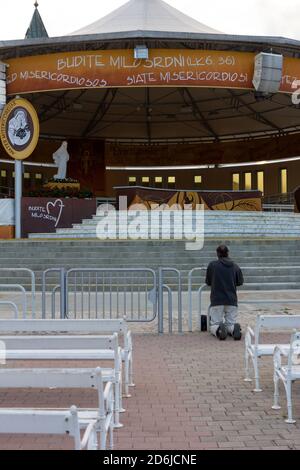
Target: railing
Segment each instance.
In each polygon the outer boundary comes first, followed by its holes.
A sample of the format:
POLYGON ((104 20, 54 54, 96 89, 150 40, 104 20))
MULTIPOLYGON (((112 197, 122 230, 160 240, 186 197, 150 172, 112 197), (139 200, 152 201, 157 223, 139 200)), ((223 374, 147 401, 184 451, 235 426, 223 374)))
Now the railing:
POLYGON ((293 191, 289 193, 281 194, 270 195, 268 196, 264 196, 263 200, 263 204, 270 205, 274 205, 272 204, 279 205, 281 204, 286 205, 294 205, 294 200, 295 200, 293 191))
POLYGON ((17 306, 15 302, 9 301, 0 301, 0 306, 2 306, 11 307, 13 310, 15 314, 15 319, 19 319, 19 311, 17 306))
POLYGON ((80 319, 103 318, 122 318, 125 316, 128 322, 147 323, 154 321, 157 315, 157 277, 155 271, 146 268, 136 269, 72 269, 67 271, 65 284, 66 294, 66 314, 68 318, 80 319))
POLYGON ((60 294, 60 305, 59 318, 85 319, 104 318, 121 318, 125 316, 128 322, 137 323, 151 323, 156 319, 158 309, 158 334, 164 334, 164 292, 167 291, 168 301, 168 318, 169 334, 173 333, 174 325, 173 294, 177 295, 178 333, 183 333, 182 282, 182 275, 179 270, 172 268, 159 268, 158 284, 156 272, 147 268, 133 269, 72 269, 68 271, 62 268, 47 269, 43 274, 42 289, 42 318, 49 318, 46 299, 48 291, 51 298, 51 318, 57 318, 57 313, 56 295, 60 294), (166 275, 175 277, 175 288, 168 286, 165 282, 166 275), (48 281, 49 274, 56 275, 56 282, 60 283, 51 288, 48 281))
MULTIPOLYGON (((16 284, 1 284, 0 286, 0 290, 4 289, 10 292, 14 290, 21 292, 22 309, 23 319, 26 319, 27 309, 27 303, 26 290, 22 285, 16 284)), ((12 306, 16 306, 18 312, 18 309, 15 302, 5 301, 4 300, 4 304, 7 304, 12 306)))
MULTIPOLYGON (((189 332, 193 332, 193 277, 195 273, 201 273, 206 271, 206 268, 195 268, 189 272, 188 277, 188 322, 189 332)), ((202 307, 202 291, 206 285, 201 285, 198 291, 199 298, 198 307, 199 318, 201 317, 202 307)))
MULTIPOLYGON (((174 268, 161 267, 157 275, 155 271, 147 268, 131 269, 75 269, 55 268, 46 270, 43 274, 42 281, 42 318, 79 319, 113 319, 126 317, 128 322, 135 323, 150 323, 158 320, 158 333, 162 335, 165 331, 165 322, 167 321, 169 335, 174 332, 183 333, 183 304, 185 300, 182 293, 187 292, 188 330, 192 333, 195 310, 200 324, 202 315, 208 315, 203 309, 203 292, 209 288, 204 282, 205 267, 195 268, 188 273, 188 290, 184 289, 182 272, 174 268), (168 302, 167 315, 166 311, 166 299, 168 302), (59 302, 56 301, 59 294, 59 302), (52 275, 50 284, 49 279, 52 275)), ((0 290, 10 293, 0 304, 9 306, 15 310, 15 318, 19 318, 19 310, 15 301, 11 302, 11 292, 16 290, 22 293, 22 304, 21 308, 23 319, 30 316, 27 310, 27 294, 31 297, 32 319, 36 318, 36 301, 35 278, 34 272, 28 269, 9 269, 1 268, 1 272, 28 273, 31 277, 31 290, 29 291, 19 284, 0 284, 0 290)), ((280 299, 267 299, 241 300, 239 304, 259 305, 300 304, 300 299, 288 299, 283 293, 280 299)), ((243 287, 252 293, 257 292, 259 288, 276 288, 279 293, 288 282, 282 282, 246 283, 243 287)), ((300 266, 268 266, 264 267, 242 267, 243 271, 287 270, 300 271, 300 266)), ((299 281, 289 283, 300 287, 300 274, 299 281)))
POLYGON ((46 296, 49 289, 48 284, 48 280, 49 274, 57 274, 57 281, 59 284, 54 287, 51 291, 51 318, 53 319, 57 318, 56 313, 56 294, 59 289, 60 293, 60 318, 63 319, 67 318, 66 303, 66 268, 51 268, 43 272, 42 277, 42 318, 44 319, 48 318, 47 303, 46 296))
POLYGON ((174 268, 159 268, 158 301, 158 333, 163 335, 164 331, 164 290, 166 290, 168 294, 168 313, 169 333, 172 334, 173 332, 173 292, 172 288, 165 283, 165 276, 168 272, 168 275, 175 275, 175 279, 178 302, 178 333, 181 334, 183 333, 183 319, 182 296, 182 275, 180 271, 174 268))
POLYGON ((101 197, 97 197, 99 198, 96 198, 97 203, 97 207, 101 206, 102 205, 111 205, 115 207, 116 207, 117 203, 116 198, 101 197))
POLYGON ((294 212, 295 202, 294 192, 293 194, 291 191, 291 193, 271 195, 269 196, 265 196, 263 199, 263 210, 269 212, 294 212))
POLYGON ((14 198, 14 188, 4 186, 0 186, 0 197, 9 198, 14 198))
POLYGON ((293 204, 263 204, 263 210, 266 212, 291 212, 293 213, 295 209, 293 204))
MULTIPOLYGON (((0 288, 7 290, 12 290, 12 289, 21 291, 22 296, 22 304, 23 318, 26 318, 27 310, 27 294, 31 295, 30 296, 31 302, 31 310, 32 318, 34 319, 36 315, 36 281, 35 274, 32 270, 25 268, 0 268, 0 272, 16 274, 21 274, 21 273, 29 275, 31 280, 31 288, 29 292, 26 290, 24 286, 17 284, 0 284, 0 288)), ((15 304, 11 302, 6 302, 9 303, 15 305, 15 304)))
MULTIPOLYGON (((200 284, 199 288, 195 291, 193 291, 193 278, 195 273, 200 273, 206 271, 206 268, 195 268, 189 272, 188 297, 189 301, 188 310, 188 316, 189 332, 193 332, 193 294, 196 293, 198 297, 197 309, 198 315, 198 320, 201 330, 201 317, 206 314, 209 318, 209 312, 203 312, 202 306, 203 304, 203 294, 205 290, 209 290, 209 287, 205 284, 200 284)), ((280 298, 282 299, 247 300, 239 301, 239 305, 265 305, 272 304, 276 305, 287 304, 295 305, 300 304, 300 299, 292 299, 280 298)), ((273 283, 267 282, 265 283, 246 283, 243 285, 243 289, 249 289, 265 287, 265 288, 272 287, 278 288, 277 292, 287 283, 273 283)), ((265 270, 269 269, 274 270, 291 270, 291 266, 278 266, 274 267, 268 266, 266 267, 242 267, 242 271, 250 271, 265 270)), ((300 270, 300 266, 293 266, 292 270, 300 270)), ((252 291, 257 293, 257 289, 252 291)), ((299 281, 299 289, 300 287, 300 279, 299 281)))

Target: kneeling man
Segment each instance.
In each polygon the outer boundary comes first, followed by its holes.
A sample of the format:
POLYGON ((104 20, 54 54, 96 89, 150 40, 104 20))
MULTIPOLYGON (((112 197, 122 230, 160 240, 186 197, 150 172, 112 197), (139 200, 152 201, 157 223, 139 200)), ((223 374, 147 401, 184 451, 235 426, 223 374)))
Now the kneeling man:
POLYGON ((229 250, 227 246, 222 245, 217 248, 218 260, 211 262, 207 269, 206 284, 211 287, 210 327, 210 332, 221 340, 225 340, 229 334, 237 341, 241 340, 242 336, 240 324, 237 323, 238 311, 237 287, 243 285, 244 281, 242 272, 238 265, 233 262, 229 257, 229 250))

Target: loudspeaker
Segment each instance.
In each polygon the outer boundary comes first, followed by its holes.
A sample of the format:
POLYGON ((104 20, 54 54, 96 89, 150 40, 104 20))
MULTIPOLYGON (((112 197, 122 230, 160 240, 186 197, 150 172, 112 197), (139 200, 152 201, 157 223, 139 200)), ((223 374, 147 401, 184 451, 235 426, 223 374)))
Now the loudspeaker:
POLYGON ((255 67, 254 71, 253 84, 256 90, 257 91, 265 94, 276 93, 279 91, 281 85, 283 70, 283 56, 278 54, 264 53, 259 53, 255 58, 255 67))

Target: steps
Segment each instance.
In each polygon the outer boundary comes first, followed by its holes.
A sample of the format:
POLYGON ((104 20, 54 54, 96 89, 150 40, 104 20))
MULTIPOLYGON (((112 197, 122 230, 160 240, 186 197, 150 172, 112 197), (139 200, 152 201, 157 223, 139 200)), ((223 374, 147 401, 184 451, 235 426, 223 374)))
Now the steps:
MULTIPOLYGON (((268 213, 205 211, 204 222, 205 241, 203 251, 186 251, 186 241, 174 240, 175 227, 178 231, 178 220, 171 216, 170 241, 161 239, 170 226, 165 221, 153 220, 151 228, 160 239, 156 240, 151 239, 147 227, 151 217, 155 219, 153 213, 144 212, 141 220, 142 226, 139 236, 145 239, 133 241, 127 238, 128 228, 134 219, 129 217, 128 222, 122 220, 117 225, 117 235, 111 227, 106 234, 108 240, 101 241, 96 238, 97 224, 103 222, 103 217, 99 215, 75 225, 70 229, 59 229, 54 235, 44 234, 31 235, 29 240, 5 242, 0 242, 0 259, 1 267, 12 268, 31 268, 37 275, 37 289, 41 288, 42 271, 51 268, 150 268, 157 271, 159 267, 170 267, 179 269, 183 275, 183 286, 187 287, 189 271, 195 267, 206 267, 210 261, 216 257, 215 249, 221 243, 229 244, 233 259, 243 267, 255 267, 255 270, 243 269, 247 284, 258 284, 255 289, 266 289, 265 282, 281 283, 275 289, 300 288, 300 215, 288 213, 268 213), (113 239, 120 234, 124 235, 125 240, 113 239)), ((0 283, 17 283, 29 287, 29 277, 19 273, 0 272, 0 283)), ((185 212, 186 235, 196 234, 193 232, 198 214, 194 212, 185 212)), ((58 276, 50 275, 49 280, 49 287, 54 287, 58 282, 58 276)), ((200 286, 204 279, 204 273, 194 279, 195 287, 200 286)), ((174 284, 174 275, 165 277, 168 284, 174 284)), ((201 235, 201 223, 197 233, 201 235)))
MULTIPOLYGON (((226 242, 231 250, 232 256, 242 267, 256 267, 257 269, 244 271, 246 283, 258 283, 260 288, 265 289, 264 282, 281 282, 281 289, 300 288, 300 239, 274 238, 269 240, 249 238, 230 239, 226 237, 206 238, 203 250, 199 251, 186 251, 186 242, 178 241, 124 241, 72 240, 33 240, 0 242, 0 262, 2 268, 30 268, 37 274, 37 288, 40 289, 42 272, 47 269, 64 267, 68 269, 75 268, 151 268, 156 270, 160 267, 175 267, 183 272, 183 285, 187 286, 188 272, 195 267, 206 267, 209 262, 215 258, 215 249, 222 242, 226 242)), ((0 283, 12 284, 19 283, 29 288, 30 281, 29 276, 18 273, 0 272, 0 283)), ((53 288, 58 282, 58 278, 54 276, 49 276, 49 285, 53 288)), ((195 285, 199 286, 204 281, 204 274, 195 279, 195 285)), ((167 276, 166 283, 174 284, 174 276, 167 276)))
MULTIPOLYGON (((275 238, 291 239, 296 238, 300 238, 300 215, 289 213, 244 212, 205 211, 204 218, 204 230, 205 238, 275 238)), ((168 223, 168 219, 163 221, 158 219, 156 215, 146 211, 140 218, 141 227, 138 236, 145 240, 153 239, 152 233, 156 234, 156 238, 165 239, 166 234, 173 240, 175 229, 181 226, 183 232, 189 239, 197 233, 200 237, 203 231, 202 226, 203 214, 194 212, 184 212, 184 226, 180 223, 174 214, 171 214, 171 223, 168 223)), ((97 225, 104 222, 104 218, 100 216, 95 216, 90 220, 83 220, 82 224, 75 224, 71 229, 58 229, 55 234, 34 234, 30 235, 30 239, 92 239, 97 238, 97 225)), ((121 237, 127 240, 129 227, 134 223, 135 218, 129 216, 127 224, 124 220, 117 220, 116 227, 112 226, 106 230, 103 238, 112 239, 121 237)), ((169 217, 165 213, 163 217, 169 217)))

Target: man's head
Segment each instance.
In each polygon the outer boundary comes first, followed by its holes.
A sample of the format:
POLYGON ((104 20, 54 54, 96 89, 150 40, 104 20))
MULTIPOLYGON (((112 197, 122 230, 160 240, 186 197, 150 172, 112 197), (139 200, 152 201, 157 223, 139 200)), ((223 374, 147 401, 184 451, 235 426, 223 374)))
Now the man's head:
POLYGON ((229 254, 229 250, 227 246, 225 245, 220 245, 217 249, 217 254, 218 258, 228 258, 229 254))

